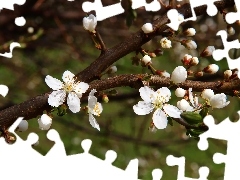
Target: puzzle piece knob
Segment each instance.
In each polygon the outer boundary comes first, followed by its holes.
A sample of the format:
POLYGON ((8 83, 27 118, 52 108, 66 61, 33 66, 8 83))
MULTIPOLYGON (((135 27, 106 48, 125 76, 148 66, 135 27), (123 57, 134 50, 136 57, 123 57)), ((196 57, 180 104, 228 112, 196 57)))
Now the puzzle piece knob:
POLYGON ((113 163, 113 160, 114 162, 117 156, 117 153, 116 152, 112 150, 108 150, 105 155, 105 161, 109 163, 109 164, 113 163))
POLYGON ((163 173, 161 169, 154 169, 152 172, 152 174, 153 180, 160 180, 162 177, 163 173))
POLYGON ((90 148, 92 144, 92 141, 90 139, 86 139, 82 141, 81 144, 82 147, 84 151, 84 153, 88 153, 90 148))

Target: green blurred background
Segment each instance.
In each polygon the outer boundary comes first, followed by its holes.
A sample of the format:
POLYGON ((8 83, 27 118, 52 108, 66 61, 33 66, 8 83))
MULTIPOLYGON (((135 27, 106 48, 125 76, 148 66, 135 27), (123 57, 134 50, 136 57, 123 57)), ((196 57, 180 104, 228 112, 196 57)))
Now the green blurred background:
MULTIPOLYGON (((0 52, 8 51, 9 42, 14 41, 20 42, 23 48, 15 48, 11 59, 0 57, 0 83, 8 86, 10 90, 6 98, 0 97, 0 110, 27 100, 42 93, 51 91, 44 81, 46 74, 60 79, 66 69, 76 74, 85 68, 98 57, 100 53, 94 46, 89 35, 82 27, 82 19, 85 15, 81 7, 82 2, 68 2, 64 0, 54 1, 34 0, 26 2, 24 6, 15 6, 15 12, 3 9, 0 13, 0 52), (14 18, 22 15, 26 20, 26 26, 19 27, 14 24, 14 18), (33 33, 29 33, 33 27, 33 33)), ((96 119, 100 125, 100 133, 89 124, 88 115, 84 112, 74 114, 69 111, 64 117, 54 116, 51 128, 56 129, 64 142, 67 154, 74 154, 83 152, 80 141, 90 138, 93 142, 90 153, 104 160, 106 151, 111 149, 117 152, 118 156, 113 165, 125 169, 131 159, 139 158, 139 179, 152 179, 151 173, 153 169, 158 168, 163 170, 163 179, 177 179, 177 166, 172 167, 166 166, 166 157, 170 154, 179 157, 186 156, 186 177, 198 178, 198 168, 202 166, 208 166, 210 170, 208 179, 213 180, 223 179, 224 171, 224 164, 214 164, 212 158, 214 152, 226 153, 226 141, 209 139, 209 147, 207 151, 200 151, 197 147, 197 141, 186 136, 184 127, 174 122, 165 129, 153 133, 148 130, 152 114, 144 116, 139 116, 134 113, 132 108, 140 99, 138 90, 127 87, 116 88, 118 94, 107 103, 103 104, 103 113, 96 119)), ((187 22, 182 28, 194 27, 198 34, 193 38, 198 44, 198 50, 189 51, 174 42, 172 49, 165 50, 163 55, 153 59, 153 64, 156 69, 165 70, 171 73, 176 66, 181 64, 181 58, 187 53, 197 57, 206 46, 211 45, 222 48, 221 39, 214 34, 219 30, 227 27, 220 15, 213 18, 204 15, 198 18, 198 22, 187 22)), ((99 22, 97 27, 107 47, 111 47, 120 42, 132 33, 136 32, 144 23, 149 22, 158 17, 158 12, 146 12, 143 7, 135 11, 129 9, 128 1, 123 1, 126 13, 99 22), (127 26, 127 21, 132 26, 127 26), (133 15, 137 15, 135 19, 133 15)), ((46 131, 42 131, 38 128, 37 117, 29 121, 29 128, 27 132, 18 133, 24 140, 30 132, 35 132, 40 136, 39 145, 33 147, 45 155, 54 143, 46 139, 46 131)), ((136 54, 132 52, 115 63, 118 69, 117 74, 151 73, 147 69, 140 66, 133 66, 131 58, 136 54)), ((215 109, 211 112, 217 124, 229 116, 233 116, 239 109, 240 102, 237 98, 229 97, 230 105, 223 109, 215 109)), ((143 47, 149 50, 160 48, 159 41, 162 37, 156 37, 143 47)), ((225 59, 216 63, 221 67, 219 72, 211 81, 221 78, 221 72, 227 69, 227 64, 225 59)), ((215 63, 212 58, 201 58, 197 69, 201 69, 211 63, 215 63)), ((178 100, 172 91, 171 104, 175 105, 178 100)), ((114 4, 114 0, 102 0, 104 5, 114 4)), ((228 38, 236 39, 239 31, 236 26, 236 35, 228 38)), ((87 105, 86 99, 82 99, 82 107, 87 105)), ((109 77, 106 74, 103 78, 109 77)))

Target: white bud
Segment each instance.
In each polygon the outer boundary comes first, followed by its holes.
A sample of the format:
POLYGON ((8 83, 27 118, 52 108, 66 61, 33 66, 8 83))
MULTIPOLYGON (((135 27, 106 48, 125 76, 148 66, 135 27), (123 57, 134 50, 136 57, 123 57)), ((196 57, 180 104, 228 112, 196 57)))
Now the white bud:
POLYGON ((153 25, 150 23, 145 23, 142 27, 142 31, 147 34, 148 33, 154 32, 153 31, 153 25))
POLYGON ((179 13, 178 16, 178 20, 179 22, 183 22, 184 20, 184 16, 183 15, 179 13))
POLYGON ((175 91, 175 95, 178 97, 184 97, 185 93, 186 95, 186 90, 185 90, 182 88, 177 88, 175 91))
POLYGON ((225 70, 224 73, 224 78, 226 79, 230 79, 228 78, 232 76, 232 71, 230 70, 225 70))
POLYGON ((50 127, 52 123, 52 118, 47 115, 48 114, 43 114, 38 120, 39 128, 42 130, 48 130, 50 127))
POLYGON ((161 43, 162 48, 171 48, 172 46, 171 45, 171 41, 169 40, 165 37, 160 40, 160 45, 161 43))
POLYGON ((19 123, 18 127, 18 131, 22 132, 27 130, 28 128, 28 122, 25 120, 23 120, 19 123))
POLYGON ((166 71, 163 71, 162 74, 162 76, 170 78, 170 74, 166 71))
POLYGON ((200 55, 202 57, 204 57, 211 56, 213 52, 215 49, 215 47, 213 46, 208 46, 208 47, 204 49, 200 55))
POLYGON ((175 83, 180 83, 185 81, 187 77, 187 73, 186 69, 182 66, 179 66, 175 68, 171 75, 171 81, 173 81, 175 83))
POLYGON ((183 33, 187 36, 194 36, 196 34, 196 30, 193 28, 189 28, 183 33))
POLYGON ((233 27, 229 27, 228 29, 227 27, 227 31, 229 35, 234 35, 235 33, 235 29, 233 27))
POLYGON ((146 65, 148 65, 152 63, 151 61, 151 57, 147 55, 146 55, 142 58, 142 62, 146 65))
POLYGON ((215 64, 211 64, 209 65, 202 70, 206 73, 213 74, 214 74, 219 70, 219 66, 215 64))
POLYGON ((204 89, 201 94, 202 98, 205 99, 209 99, 214 96, 214 91, 210 89, 204 89))
POLYGON ((197 57, 193 57, 192 59, 191 57, 191 65, 194 66, 198 64, 199 62, 198 58, 197 57))
POLYGON ((91 32, 94 32, 97 24, 97 19, 94 15, 90 14, 88 17, 84 17, 83 20, 83 25, 84 29, 85 29, 91 32))
POLYGON ((117 67, 115 66, 111 66, 108 71, 109 74, 112 74, 117 72, 117 67))
POLYGON ((188 49, 190 50, 198 48, 197 47, 197 45, 195 41, 189 40, 182 40, 181 43, 183 45, 188 49))
POLYGON ((189 103, 189 102, 184 99, 181 100, 177 102, 177 106, 180 110, 185 111, 192 109, 192 108, 189 103))

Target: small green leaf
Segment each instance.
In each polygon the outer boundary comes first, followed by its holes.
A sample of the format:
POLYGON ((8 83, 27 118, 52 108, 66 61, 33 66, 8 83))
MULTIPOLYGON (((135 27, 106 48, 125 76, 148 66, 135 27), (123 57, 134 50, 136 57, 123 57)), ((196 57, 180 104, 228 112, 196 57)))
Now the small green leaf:
POLYGON ((208 112, 208 108, 204 107, 200 112, 199 114, 203 117, 201 118, 203 118, 207 115, 209 111, 208 112))

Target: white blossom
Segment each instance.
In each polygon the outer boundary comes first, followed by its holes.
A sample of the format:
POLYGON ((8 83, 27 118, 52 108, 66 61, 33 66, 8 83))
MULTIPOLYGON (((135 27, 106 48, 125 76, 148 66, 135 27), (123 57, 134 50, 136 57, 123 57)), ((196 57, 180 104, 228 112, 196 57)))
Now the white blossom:
MULTIPOLYGON (((192 92, 192 88, 189 88, 188 92, 189 96, 189 100, 193 108, 193 110, 191 111, 199 109, 200 105, 201 106, 198 101, 198 97, 196 96, 194 97, 192 92)), ((189 109, 188 111, 190 111, 189 109)))
POLYGON ((161 43, 162 48, 171 48, 172 46, 171 45, 171 41, 169 40, 165 37, 160 40, 160 45, 161 43))
POLYGON ((84 17, 83 20, 83 25, 84 29, 85 29, 91 32, 94 32, 97 24, 97 19, 94 15, 90 14, 88 17, 84 17))
POLYGON ((227 102, 226 100, 227 98, 225 94, 223 93, 219 94, 217 94, 210 98, 209 103, 211 104, 209 105, 213 107, 211 108, 222 108, 226 106, 231 102, 229 101, 227 102))
POLYGON ((143 32, 147 34, 148 33, 149 33, 153 32, 153 25, 150 23, 145 23, 142 27, 143 32))
POLYGON ((168 116, 175 118, 180 118, 180 115, 181 111, 176 107, 172 105, 166 103, 170 100, 171 96, 171 92, 170 91, 167 87, 163 87, 155 91, 148 87, 149 86, 144 86, 139 89, 140 95, 143 100, 144 101, 139 101, 138 104, 134 105, 133 108, 134 112, 139 115, 145 115, 150 113, 154 110, 155 110, 152 118, 154 124, 158 129, 162 129, 166 128, 168 120, 167 119, 168 116))
POLYGON ((148 55, 144 55, 143 59, 142 57, 142 62, 146 65, 153 63, 151 61, 151 57, 148 55))
POLYGON ((191 57, 191 65, 194 66, 198 64, 199 63, 199 59, 197 57, 193 57, 192 59, 191 57))
POLYGON ((43 114, 38 120, 39 128, 42 130, 48 130, 50 127, 52 123, 52 118, 47 115, 48 114, 43 114))
POLYGON ((193 28, 189 28, 183 33, 187 36, 194 36, 196 34, 196 30, 193 28))
POLYGON ((205 99, 207 104, 213 108, 222 108, 226 106, 230 103, 230 101, 226 101, 227 99, 226 95, 224 93, 218 94, 214 94, 213 90, 209 89, 204 89, 202 93, 201 94, 202 98, 204 98, 205 99))
POLYGON ((175 95, 178 97, 184 97, 185 93, 186 95, 186 90, 182 88, 177 88, 175 91, 175 95))
POLYGON ((69 107, 70 110, 74 113, 79 112, 80 110, 80 99, 78 98, 81 98, 83 93, 85 93, 89 86, 87 83, 81 82, 75 82, 74 75, 74 74, 69 71, 65 71, 63 74, 62 78, 64 83, 63 83, 59 80, 49 75, 46 76, 45 81, 48 86, 54 90, 49 96, 48 101, 49 105, 54 106, 52 107, 57 107, 65 102, 67 96, 67 103, 69 107))
POLYGON ((171 81, 173 81, 175 83, 180 83, 185 81, 187 77, 187 73, 186 69, 182 66, 177 66, 179 67, 176 67, 173 71, 171 75, 171 81))
POLYGON ((22 120, 19 124, 17 128, 18 130, 18 131, 22 132, 27 130, 28 128, 28 122, 26 120, 22 120))
POLYGON ((100 129, 99 125, 96 120, 94 116, 92 115, 98 116, 102 113, 103 109, 101 103, 97 102, 97 98, 94 95, 95 92, 98 92, 94 89, 93 88, 89 94, 88 99, 88 109, 89 117, 89 121, 92 126, 100 131, 100 129))
POLYGON ((5 85, 0 85, 0 95, 2 95, 4 97, 8 94, 9 88, 5 85))

